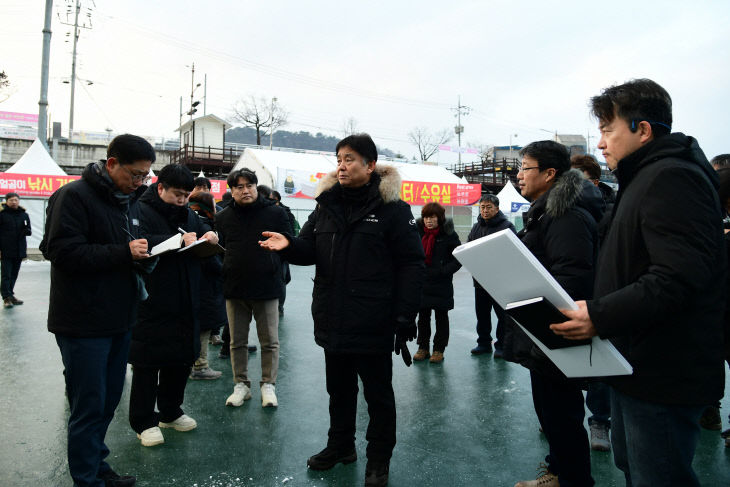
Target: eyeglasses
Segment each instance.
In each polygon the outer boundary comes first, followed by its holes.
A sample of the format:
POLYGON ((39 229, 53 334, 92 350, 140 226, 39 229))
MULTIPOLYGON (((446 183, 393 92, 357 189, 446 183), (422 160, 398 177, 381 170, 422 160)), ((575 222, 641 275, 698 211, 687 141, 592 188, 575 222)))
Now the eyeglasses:
POLYGON ((133 182, 146 182, 150 180, 151 178, 148 173, 140 174, 136 174, 131 171, 132 170, 127 169, 124 165, 120 165, 131 177, 133 182))
POLYGON ((492 210, 496 209, 496 207, 491 205, 483 205, 479 207, 481 208, 479 209, 484 210, 492 210))
POLYGON ((256 186, 255 185, 251 183, 243 185, 238 185, 234 186, 231 188, 232 190, 241 191, 248 188, 249 189, 251 189, 256 186))
POLYGON ((520 166, 518 172, 525 172, 534 169, 539 169, 539 166, 529 167, 520 166))

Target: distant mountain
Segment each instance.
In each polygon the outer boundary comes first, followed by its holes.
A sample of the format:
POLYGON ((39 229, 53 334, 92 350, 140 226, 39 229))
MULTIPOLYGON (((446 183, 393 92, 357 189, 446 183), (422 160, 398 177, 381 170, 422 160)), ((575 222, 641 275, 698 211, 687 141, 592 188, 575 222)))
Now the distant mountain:
MULTIPOLYGON (((282 147, 330 152, 334 153, 335 147, 341 138, 323 134, 319 132, 314 135, 306 131, 292 132, 284 130, 277 130, 273 136, 273 145, 277 147, 282 147)), ((227 131, 225 136, 226 142, 249 144, 256 144, 256 134, 255 129, 248 127, 235 127, 227 131)), ((378 153, 388 157, 394 157, 397 155, 392 151, 386 148, 378 147, 378 153)), ((264 139, 262 136, 262 145, 268 145, 269 140, 268 135, 264 139)))

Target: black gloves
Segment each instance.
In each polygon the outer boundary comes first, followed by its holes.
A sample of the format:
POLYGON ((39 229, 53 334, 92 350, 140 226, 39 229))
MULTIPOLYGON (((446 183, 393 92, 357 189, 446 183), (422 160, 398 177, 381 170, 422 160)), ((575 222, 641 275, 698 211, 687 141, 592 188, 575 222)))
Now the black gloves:
POLYGON ((403 362, 409 367, 412 363, 411 355, 407 347, 406 342, 415 339, 417 335, 417 328, 414 321, 410 321, 402 317, 398 317, 395 326, 395 333, 394 352, 398 355, 402 354, 403 362))

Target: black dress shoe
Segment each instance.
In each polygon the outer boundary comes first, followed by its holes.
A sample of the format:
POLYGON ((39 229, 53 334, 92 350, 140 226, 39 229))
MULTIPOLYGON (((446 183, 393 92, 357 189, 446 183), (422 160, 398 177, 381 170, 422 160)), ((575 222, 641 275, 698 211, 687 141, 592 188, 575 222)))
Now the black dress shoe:
POLYGON ((18 299, 14 296, 12 296, 8 299, 10 299, 13 305, 22 305, 23 303, 23 301, 18 299))
POLYGON ((136 483, 136 477, 127 475, 121 476, 112 470, 108 470, 108 471, 100 475, 99 478, 105 482, 105 487, 133 487, 136 483))
POLYGON ((327 470, 332 468, 338 463, 348 464, 356 461, 357 457, 356 450, 353 448, 350 450, 343 451, 328 447, 327 447, 317 454, 309 458, 307 462, 308 467, 314 470, 327 470))
POLYGON ((369 487, 380 487, 387 486, 389 474, 389 462, 381 462, 369 460, 366 465, 365 480, 364 486, 369 487))

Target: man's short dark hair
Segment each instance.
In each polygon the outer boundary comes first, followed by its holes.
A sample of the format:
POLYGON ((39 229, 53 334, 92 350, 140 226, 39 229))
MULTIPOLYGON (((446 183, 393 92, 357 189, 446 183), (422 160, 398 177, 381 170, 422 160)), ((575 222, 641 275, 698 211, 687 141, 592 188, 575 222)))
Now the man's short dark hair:
POLYGON ((13 192, 9 193, 8 192, 5 196, 5 199, 6 201, 13 197, 20 198, 18 194, 13 192))
POLYGON ((722 207, 725 211, 727 205, 730 198, 730 167, 725 167, 717 170, 717 174, 719 179, 719 190, 718 190, 720 201, 722 207))
POLYGON ((232 200, 232 195, 231 191, 227 191, 222 195, 221 200, 223 203, 230 202, 228 201, 232 200))
POLYGON ((603 124, 610 123, 617 116, 627 122, 632 132, 637 131, 639 122, 644 121, 648 122, 652 128, 652 134, 657 138, 667 135, 671 132, 672 118, 672 100, 667 91, 657 83, 649 79, 635 79, 620 85, 615 85, 604 89, 600 95, 591 98, 591 112, 603 124))
POLYGON ((269 186, 265 185, 258 185, 257 188, 258 193, 262 194, 263 197, 269 199, 272 192, 271 188, 269 186))
POLYGON ((148 141, 138 136, 130 134, 123 134, 115 137, 108 146, 107 153, 107 159, 114 157, 123 165, 128 165, 140 160, 155 162, 156 156, 154 149, 148 141))
POLYGON ((599 164, 593 156, 586 154, 582 155, 575 155, 571 157, 571 167, 579 170, 588 174, 590 180, 600 180, 601 174, 601 168, 599 164))
POLYGON ((272 198, 279 202, 281 201, 281 196, 279 192, 275 190, 271 192, 271 194, 272 198))
POLYGON ((437 202, 429 202, 423 206, 421 212, 422 218, 433 216, 437 216, 438 225, 441 226, 445 223, 445 208, 437 202))
POLYGON ((161 184, 164 189, 175 188, 191 191, 194 189, 194 179, 192 174, 187 167, 177 164, 167 164, 158 174, 158 184, 161 184))
POLYGON ((194 179, 194 186, 197 187, 201 186, 202 187, 206 187, 209 191, 212 187, 211 183, 209 179, 205 177, 198 177, 194 179))
POLYGON ((541 172, 549 168, 555 168, 557 178, 570 169, 570 156, 567 148, 563 145, 551 140, 544 140, 530 143, 519 151, 520 157, 528 156, 534 159, 538 162, 539 171, 541 172))
POLYGON ((336 147, 335 154, 337 154, 342 147, 349 147, 363 157, 365 163, 376 162, 378 157, 376 145, 370 136, 366 133, 360 133, 351 135, 339 141, 336 147))
POLYGON ((240 168, 242 169, 232 171, 229 175, 227 179, 227 184, 230 189, 237 185, 240 178, 244 178, 246 180, 250 183, 257 185, 258 184, 258 180, 255 172, 247 168, 240 168))
POLYGON ((497 207, 499 207, 499 200, 497 196, 492 194, 486 194, 480 197, 479 203, 487 202, 492 204, 497 207))
POLYGON ((711 165, 719 169, 720 168, 730 167, 730 154, 721 154, 714 157, 711 161, 711 165))

